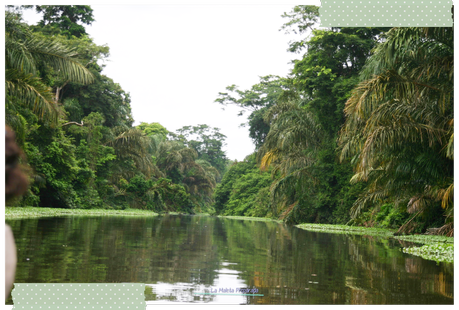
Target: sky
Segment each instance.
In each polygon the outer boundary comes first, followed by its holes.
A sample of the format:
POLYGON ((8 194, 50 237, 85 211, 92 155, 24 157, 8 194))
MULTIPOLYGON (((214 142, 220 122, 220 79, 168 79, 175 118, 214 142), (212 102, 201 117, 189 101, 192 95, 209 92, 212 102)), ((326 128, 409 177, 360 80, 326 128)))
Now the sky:
MULTIPOLYGON (((294 2, 283 4, 265 0, 248 2, 238 1, 213 1, 211 5, 202 1, 170 1, 166 4, 151 1, 140 4, 105 4, 91 5, 95 22, 85 29, 96 44, 109 46, 110 54, 102 73, 111 78, 130 94, 134 124, 158 122, 171 132, 185 126, 203 124, 218 128, 227 138, 224 150, 229 159, 241 161, 255 150, 249 135, 248 128, 240 126, 248 115, 238 116, 239 109, 234 106, 225 107, 215 102, 220 92, 225 92, 227 86, 234 84, 242 90, 249 89, 260 81, 259 76, 272 75, 287 76, 292 68, 291 61, 302 56, 287 51, 289 40, 299 40, 302 36, 287 34, 279 28, 289 20, 281 17, 284 12, 290 12, 295 6, 294 2)), ((40 18, 34 11, 25 9, 23 19, 30 24, 35 24, 40 18)), ((303 3, 319 5, 320 1, 303 1, 303 3)))

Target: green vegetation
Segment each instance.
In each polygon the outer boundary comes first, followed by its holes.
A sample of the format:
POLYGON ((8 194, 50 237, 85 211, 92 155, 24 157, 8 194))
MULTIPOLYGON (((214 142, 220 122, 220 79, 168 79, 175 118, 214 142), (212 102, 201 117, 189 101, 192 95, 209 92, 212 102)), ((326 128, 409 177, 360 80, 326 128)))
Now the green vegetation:
POLYGON ((83 29, 95 21, 90 6, 21 6, 44 12, 43 19, 36 27, 21 22, 20 8, 5 14, 6 123, 16 131, 18 142, 26 154, 32 182, 29 192, 20 200, 14 201, 11 205, 76 209, 138 209, 160 212, 208 213, 216 215, 262 217, 282 220, 290 224, 334 224, 371 227, 382 229, 397 230, 397 234, 423 233, 430 229, 439 235, 454 236, 453 176, 454 148, 453 28, 421 28, 337 27, 318 29, 318 7, 300 5, 282 16, 287 19, 280 29, 309 36, 290 44, 288 51, 302 55, 294 61, 287 77, 263 75, 259 82, 245 91, 232 84, 214 100, 219 104, 238 106, 241 114, 248 113, 249 135, 257 148, 241 162, 229 161, 222 149, 226 138, 219 130, 204 124, 184 126, 174 133, 156 122, 133 125, 129 94, 103 73, 103 67, 97 63, 110 55, 108 46, 97 46, 83 29))
POLYGON ((270 173, 260 171, 256 163, 255 153, 246 157, 244 161, 240 162, 234 162, 228 169, 221 182, 216 188, 214 196, 215 202, 214 207, 217 214, 229 216, 242 216, 265 217, 270 217, 271 212, 268 207, 270 203, 269 196, 269 187, 271 183, 270 173))
POLYGON ((150 216, 156 216, 159 214, 146 210, 131 209, 119 210, 95 209, 70 209, 48 208, 22 207, 24 208, 6 207, 5 210, 5 219, 15 219, 35 217, 46 217, 65 216, 69 215, 76 216, 143 216, 141 217, 150 216))
POLYGON ((217 129, 202 125, 195 127, 187 126, 175 134, 170 132, 159 123, 142 123, 134 128, 130 95, 111 79, 103 74, 103 66, 98 64, 109 56, 109 46, 97 46, 87 34, 84 27, 95 21, 90 6, 29 6, 8 6, 5 15, 6 124, 13 128, 17 135, 17 141, 26 155, 31 184, 29 191, 23 198, 9 203, 13 206, 68 209, 140 209, 152 212, 213 212, 213 190, 223 174, 228 161, 222 149, 226 137, 217 129), (25 9, 33 9, 44 14, 37 26, 30 26, 21 21, 21 12, 25 9))
POLYGON ((437 262, 454 262, 454 245, 448 244, 428 244, 421 247, 417 247, 403 248, 403 252, 418 256, 428 260, 432 260, 437 262))
POLYGON ((454 244, 454 239, 453 237, 449 237, 437 235, 403 235, 401 236, 394 236, 394 238, 402 240, 407 241, 425 244, 440 243, 445 243, 454 244))
POLYGON ((340 138, 341 158, 353 158, 355 165, 355 174, 350 181, 355 182, 362 181, 366 183, 366 187, 351 209, 352 218, 356 218, 363 209, 370 205, 379 206, 384 203, 391 203, 413 215, 399 230, 407 232, 418 232, 427 228, 426 226, 443 224, 444 234, 453 235, 453 86, 453 28, 393 28, 385 34, 386 40, 378 46, 360 74, 361 81, 347 101, 345 111, 347 118, 342 130, 340 138), (416 217, 421 217, 420 221, 412 221, 416 217))
POLYGON ((244 220, 257 221, 262 221, 275 222, 282 223, 282 221, 273 219, 257 217, 245 216, 219 216, 217 217, 232 219, 244 220))
POLYGON ((290 43, 289 52, 302 53, 301 59, 293 61, 293 67, 287 77, 265 76, 249 90, 241 90, 235 85, 228 86, 215 101, 224 105, 232 104, 241 108, 240 114, 249 111, 249 132, 256 146, 256 164, 262 175, 269 170, 271 175, 270 183, 251 183, 254 173, 253 162, 247 159, 230 168, 216 191, 216 214, 265 216, 282 219, 288 223, 340 224, 391 229, 397 229, 397 234, 422 233, 433 227, 438 235, 454 236, 453 202, 453 148, 454 142, 453 93, 453 28, 400 28, 356 27, 316 29, 320 19, 317 7, 300 5, 282 16, 288 20, 280 29, 300 34, 310 34, 303 40, 290 43), (265 199, 256 201, 256 193, 265 199))
POLYGON ((365 235, 381 237, 386 238, 394 235, 392 234, 396 231, 392 230, 383 228, 365 227, 353 226, 341 225, 319 224, 315 224, 303 223, 305 224, 294 225, 297 227, 305 230, 314 231, 319 231, 333 233, 353 234, 360 235, 365 235))
POLYGON ((428 260, 432 260, 438 262, 454 262, 454 239, 455 238, 435 235, 416 235, 394 236, 395 230, 380 228, 342 225, 316 224, 303 223, 295 226, 304 230, 340 234, 345 234, 371 236, 381 238, 393 238, 405 241, 420 243, 425 244, 421 247, 411 246, 402 248, 402 252, 422 257, 428 260))

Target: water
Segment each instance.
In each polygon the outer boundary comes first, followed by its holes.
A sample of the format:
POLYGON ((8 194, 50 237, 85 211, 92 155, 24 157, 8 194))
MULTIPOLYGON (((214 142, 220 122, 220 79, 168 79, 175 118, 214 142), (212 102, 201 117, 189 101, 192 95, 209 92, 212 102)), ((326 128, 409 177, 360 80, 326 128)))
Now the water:
POLYGON ((170 215, 150 218, 132 217, 70 217, 12 220, 5 221, 12 226, 18 250, 18 265, 15 283, 118 283, 125 282, 146 283, 146 304, 165 303, 276 304, 453 304, 453 291, 454 265, 429 261, 401 252, 402 241, 363 236, 311 232, 272 222, 240 220, 202 216, 170 215), (246 296, 239 290, 249 288, 249 293, 264 296, 246 296), (221 295, 225 292, 236 295, 221 295))

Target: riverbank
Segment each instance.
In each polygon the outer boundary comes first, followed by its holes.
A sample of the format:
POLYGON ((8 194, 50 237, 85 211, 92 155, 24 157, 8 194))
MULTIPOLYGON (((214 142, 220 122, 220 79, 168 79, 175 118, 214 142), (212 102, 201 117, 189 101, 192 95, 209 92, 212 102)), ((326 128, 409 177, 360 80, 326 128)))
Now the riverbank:
POLYGON ((19 219, 23 218, 44 217, 49 217, 66 216, 70 215, 75 216, 144 216, 158 216, 159 214, 151 211, 134 209, 119 210, 97 209, 70 209, 48 208, 24 207, 26 208, 10 207, 5 207, 5 219, 19 219))

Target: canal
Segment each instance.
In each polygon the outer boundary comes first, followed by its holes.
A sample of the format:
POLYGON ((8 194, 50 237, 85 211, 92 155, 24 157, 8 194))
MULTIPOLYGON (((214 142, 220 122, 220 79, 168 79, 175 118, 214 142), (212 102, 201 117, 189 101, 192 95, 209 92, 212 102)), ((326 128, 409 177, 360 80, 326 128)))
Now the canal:
POLYGON ((13 229, 18 251, 18 263, 15 283, 117 283, 126 282, 145 283, 146 304, 167 303, 275 304, 319 305, 324 304, 453 304, 453 292, 454 264, 430 261, 401 252, 401 240, 364 236, 307 231, 276 222, 232 219, 207 216, 168 215, 148 218, 103 216, 95 217, 74 216, 31 219, 5 220, 13 229))

